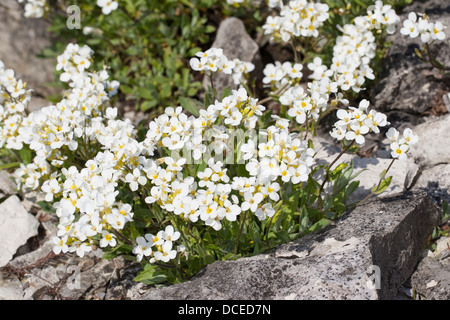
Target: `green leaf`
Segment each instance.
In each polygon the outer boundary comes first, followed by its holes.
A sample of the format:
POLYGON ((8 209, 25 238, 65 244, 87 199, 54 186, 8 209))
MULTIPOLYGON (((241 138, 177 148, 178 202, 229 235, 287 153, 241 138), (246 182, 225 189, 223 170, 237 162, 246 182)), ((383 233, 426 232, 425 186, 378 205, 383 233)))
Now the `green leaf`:
POLYGON ((156 100, 152 100, 150 101, 145 101, 141 104, 140 108, 142 111, 146 111, 149 110, 154 107, 158 104, 158 101, 156 100))
POLYGON ((313 232, 321 230, 327 226, 331 223, 331 220, 324 218, 317 222, 308 229, 308 233, 311 232, 313 232))
POLYGON ((0 165, 0 170, 5 169, 16 167, 19 167, 20 166, 20 162, 13 162, 11 163, 7 163, 0 165))
POLYGON ((291 241, 291 239, 289 235, 286 231, 282 230, 279 230, 279 231, 275 233, 276 237, 280 240, 285 243, 287 243, 291 241))
POLYGON ((197 117, 200 115, 199 108, 193 99, 182 97, 179 98, 181 106, 187 111, 193 115, 197 117))
POLYGON ((148 285, 161 283, 167 280, 167 276, 157 271, 159 271, 157 266, 151 264, 147 264, 146 266, 145 264, 144 270, 138 273, 138 275, 133 279, 137 282, 141 282, 148 285))
POLYGON ((138 88, 137 92, 140 97, 147 100, 153 100, 154 98, 154 97, 149 89, 140 87, 142 88, 138 88))
POLYGON ((346 188, 345 193, 345 199, 346 199, 359 187, 360 181, 354 181, 349 184, 350 185, 346 188))
POLYGON ((130 226, 131 236, 135 239, 139 237, 141 235, 136 228, 135 224, 134 223, 130 223, 130 226))
POLYGON ((57 212, 56 211, 52 204, 46 201, 39 201, 37 203, 44 212, 53 213, 57 212))
POLYGON ((133 88, 127 85, 121 85, 120 88, 121 91, 126 94, 132 94, 133 92, 133 88))
POLYGON ((26 148, 24 148, 19 151, 19 155, 22 160, 22 161, 25 165, 31 163, 32 159, 32 151, 26 148))
POLYGON ((392 180, 392 176, 391 176, 383 180, 382 181, 378 188, 378 186, 374 186, 371 191, 375 194, 379 194, 385 191, 389 186, 392 180))
POLYGON ((226 87, 223 91, 221 99, 223 100, 226 97, 231 95, 232 93, 232 89, 230 87, 226 87))

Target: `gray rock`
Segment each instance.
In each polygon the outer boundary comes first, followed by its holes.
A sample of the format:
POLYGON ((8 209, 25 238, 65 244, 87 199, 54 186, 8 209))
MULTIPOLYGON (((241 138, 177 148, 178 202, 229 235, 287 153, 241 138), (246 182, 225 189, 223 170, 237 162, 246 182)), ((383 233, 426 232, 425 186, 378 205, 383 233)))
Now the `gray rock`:
POLYGON ((417 163, 427 168, 440 164, 450 163, 450 154, 446 146, 450 146, 450 136, 448 133, 448 129, 450 126, 450 115, 446 115, 436 119, 427 121, 413 128, 414 133, 418 135, 419 139, 418 143, 412 147, 410 153, 417 163))
POLYGON ((310 234, 293 242, 275 248, 272 252, 234 261, 218 261, 209 265, 190 281, 166 287, 151 289, 141 299, 158 300, 183 299, 245 300, 250 299, 280 300, 285 299, 389 299, 396 295, 397 291, 412 273, 421 256, 427 238, 439 220, 439 211, 425 193, 411 193, 377 199, 357 208, 333 223, 319 234, 310 234))
POLYGON ((7 277, 0 276, 0 300, 22 300, 24 295, 23 288, 22 290, 22 285, 17 277, 11 275, 7 277))
POLYGON ((13 195, 17 193, 17 187, 15 183, 11 179, 11 175, 7 172, 3 170, 0 170, 0 194, 9 195, 13 195))
POLYGON ((11 196, 0 204, 0 267, 6 265, 12 258, 18 248, 26 243, 28 239, 37 235, 38 233, 39 221, 25 210, 17 196, 11 196))
MULTIPOLYGON (((356 155, 346 153, 341 156, 338 161, 333 167, 334 170, 340 163, 348 163, 353 162, 354 169, 354 173, 361 172, 354 180, 360 182, 358 189, 349 197, 349 202, 360 201, 370 194, 373 187, 378 185, 380 179, 380 175, 382 171, 387 169, 392 161, 392 158, 378 158, 373 157, 363 158, 356 155)), ((385 196, 401 192, 410 188, 420 171, 420 167, 414 163, 413 159, 407 159, 406 162, 398 161, 394 161, 386 176, 393 176, 390 186, 381 194, 385 196)), ((322 138, 317 137, 314 143, 317 153, 315 158, 318 164, 330 164, 336 158, 340 151, 338 147, 322 138)), ((318 181, 323 181, 323 171, 321 176, 317 177, 318 181)))
MULTIPOLYGON (((450 83, 442 77, 442 72, 432 67, 430 63, 423 63, 418 60, 415 53, 416 49, 423 46, 419 38, 413 39, 401 35, 400 30, 402 23, 407 17, 409 12, 426 13, 432 21, 439 20, 448 25, 450 24, 450 4, 445 0, 429 0, 427 1, 414 1, 411 5, 404 8, 400 16, 401 22, 398 26, 395 34, 388 37, 386 41, 392 41, 393 45, 389 49, 383 66, 384 70, 380 76, 380 81, 376 84, 373 94, 373 102, 376 110, 384 112, 396 110, 419 116, 425 113, 446 112, 443 95, 450 91, 450 83)), ((450 66, 450 46, 447 40, 433 43, 431 49, 433 56, 446 66, 450 66)))
MULTIPOLYGON (((216 37, 211 47, 218 48, 222 48, 225 56, 230 60, 237 58, 246 62, 251 62, 258 66, 260 58, 258 54, 259 48, 258 44, 253 40, 247 32, 244 23, 239 19, 235 17, 229 17, 222 21, 217 31, 216 37)), ((214 74, 214 85, 217 92, 217 96, 221 97, 224 89, 228 87, 235 89, 237 88, 233 81, 231 76, 223 73, 214 74)), ((205 77, 203 84, 205 88, 210 84, 209 78, 205 77)))
POLYGON ((450 164, 439 164, 430 168, 424 169, 421 173, 414 186, 415 189, 420 189, 426 191, 440 206, 444 200, 450 203, 450 164))
POLYGON ((46 84, 55 81, 54 71, 56 63, 56 59, 44 59, 36 56, 41 54, 43 49, 51 44, 51 37, 50 33, 46 31, 47 23, 42 19, 28 19, 23 15, 24 11, 20 4, 15 0, 3 0, 0 12, 0 51, 0 59, 4 62, 5 68, 14 70, 17 79, 21 79, 27 83, 27 87, 35 90, 35 95, 45 97, 49 95, 58 93, 59 89, 46 86, 46 84))
POLYGON ((411 283, 417 294, 421 299, 428 300, 450 300, 450 264, 445 265, 432 257, 425 257, 419 264, 416 271, 414 273, 411 278, 411 283))

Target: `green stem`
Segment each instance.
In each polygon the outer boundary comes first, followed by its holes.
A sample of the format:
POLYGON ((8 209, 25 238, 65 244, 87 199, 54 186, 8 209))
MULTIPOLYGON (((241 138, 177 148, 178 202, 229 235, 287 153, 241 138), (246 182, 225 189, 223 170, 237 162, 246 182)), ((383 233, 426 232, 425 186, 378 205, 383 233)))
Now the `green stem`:
POLYGON ((324 180, 319 190, 318 196, 319 206, 322 207, 322 205, 321 194, 327 181, 329 177, 329 173, 332 167, 343 154, 350 149, 350 148, 354 142, 354 140, 350 141, 346 148, 342 150, 339 154, 332 162, 328 167, 327 170, 324 180))
POLYGON ((426 44, 428 43, 424 44, 424 47, 428 56, 429 60, 429 61, 435 68, 446 71, 450 70, 450 68, 442 65, 437 64, 435 61, 436 60, 432 58, 431 52, 428 44, 426 44))
POLYGON ((239 245, 240 239, 243 229, 243 228, 246 218, 247 211, 245 211, 241 219, 241 223, 240 228, 236 241, 234 249, 234 253, 236 256, 239 245))

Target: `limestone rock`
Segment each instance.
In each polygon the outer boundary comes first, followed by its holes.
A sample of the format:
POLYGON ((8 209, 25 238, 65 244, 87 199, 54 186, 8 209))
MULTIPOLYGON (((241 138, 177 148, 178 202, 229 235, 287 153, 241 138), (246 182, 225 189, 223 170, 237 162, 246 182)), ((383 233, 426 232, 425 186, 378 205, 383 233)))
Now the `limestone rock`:
MULTIPOLYGON (((375 109, 383 112, 387 112, 395 110, 418 116, 436 110, 445 113, 446 109, 443 96, 450 91, 450 83, 442 77, 442 73, 436 69, 432 67, 430 63, 423 63, 418 60, 415 53, 416 48, 423 47, 419 37, 414 40, 399 33, 403 23, 400 23, 395 33, 387 38, 387 41, 392 41, 393 45, 389 48, 382 73, 373 93, 373 99, 375 109)), ((442 0, 431 0, 427 1, 415 1, 410 5, 404 8, 400 16, 402 22, 407 18, 409 12, 426 13, 432 21, 438 20, 448 25, 450 21, 450 5, 448 1, 442 0)), ((447 40, 433 43, 431 49, 433 56, 446 66, 450 66, 450 44, 447 40)))
POLYGON ((279 246, 269 253, 231 261, 218 261, 209 265, 190 281, 166 287, 151 289, 141 299, 158 300, 183 299, 194 300, 198 299, 231 300, 261 299, 268 300, 297 299, 302 300, 315 299, 390 299, 395 295, 398 289, 410 276, 419 260, 426 240, 439 219, 439 211, 425 193, 412 193, 376 199, 340 218, 319 234, 310 234, 291 243, 279 246))
POLYGON ((4 277, 0 276, 0 300, 22 300, 24 294, 21 283, 17 277, 13 276, 2 278, 4 277))
POLYGON ((11 175, 5 171, 4 170, 0 170, 0 194, 9 195, 13 195, 17 193, 16 188, 17 190, 17 187, 15 183, 10 179, 11 175))
POLYGON ((0 59, 5 63, 5 68, 14 70, 17 79, 21 79, 27 83, 27 87, 35 90, 35 95, 45 97, 51 94, 57 93, 57 88, 50 88, 45 84, 55 81, 54 70, 56 63, 56 59, 45 59, 37 57, 45 47, 51 45, 51 37, 50 33, 46 31, 47 25, 43 19, 29 19, 24 16, 24 11, 20 4, 15 0, 2 0, 2 7, 0 10, 0 59))
POLYGON ((430 300, 450 300, 450 264, 444 264, 432 257, 425 257, 419 264, 416 271, 414 273, 411 278, 412 285, 421 299, 430 300))
POLYGON ((450 115, 446 115, 436 119, 431 120, 417 126, 413 130, 419 137, 419 141, 411 149, 410 153, 417 163, 422 165, 425 167, 431 167, 439 164, 450 163, 450 154, 446 146, 450 146, 450 136, 448 133, 448 129, 450 126, 450 115))
POLYGON ((432 197, 440 206, 444 200, 450 203, 450 164, 439 164, 429 168, 423 169, 418 178, 416 183, 414 184, 414 188, 426 191, 430 197, 432 197))
POLYGON ((2 203, 0 205, 0 267, 6 265, 12 258, 18 248, 26 243, 28 239, 38 234, 39 221, 25 210, 17 196, 11 196, 2 203))
MULTIPOLYGON (((387 169, 393 158, 386 158, 374 157, 364 158, 351 154, 343 154, 336 164, 334 165, 332 169, 336 168, 341 163, 348 163, 353 162, 354 169, 354 173, 361 172, 354 180, 360 182, 358 189, 351 195, 349 201, 359 201, 363 199, 371 193, 371 189, 379 183, 380 175, 383 170, 387 169)), ((388 172, 387 176, 393 176, 390 186, 383 192, 384 196, 401 192, 411 187, 416 177, 420 173, 420 168, 411 158, 405 162, 395 161, 388 172)), ((325 139, 317 137, 314 143, 317 153, 315 158, 318 164, 330 164, 336 158, 340 151, 338 147, 326 141, 325 139)), ((318 177, 319 182, 324 178, 318 177)))

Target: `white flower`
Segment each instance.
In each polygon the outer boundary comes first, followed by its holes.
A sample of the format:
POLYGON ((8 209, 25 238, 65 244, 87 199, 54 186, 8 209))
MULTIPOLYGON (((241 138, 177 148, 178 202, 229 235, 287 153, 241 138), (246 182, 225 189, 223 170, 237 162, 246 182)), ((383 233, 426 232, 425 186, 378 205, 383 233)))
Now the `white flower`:
POLYGON ((132 173, 128 173, 125 177, 125 181, 129 183, 131 191, 135 191, 138 189, 138 185, 145 185, 147 181, 147 179, 145 175, 141 175, 141 171, 137 168, 135 168, 132 173))
POLYGON ((116 243, 115 235, 105 230, 103 230, 102 233, 102 237, 100 241, 100 247, 105 247, 109 245, 109 246, 113 247, 115 246, 117 242, 116 243))
POLYGON ((431 35, 431 38, 434 40, 444 40, 446 35, 445 35, 444 31, 445 27, 443 23, 439 21, 438 21, 434 23, 430 23, 428 29, 431 35))
POLYGON ((241 146, 240 150, 243 154, 243 158, 245 161, 250 159, 254 157, 257 153, 257 149, 255 143, 252 139, 249 139, 246 143, 241 146))
POLYGON ((108 15, 113 11, 117 9, 118 7, 118 2, 113 0, 97 0, 97 5, 102 8, 102 10, 103 14, 108 15))
POLYGON ((400 144, 396 142, 394 142, 390 145, 391 151, 391 156, 395 159, 399 158, 398 159, 403 161, 407 159, 407 155, 406 154, 409 149, 409 146, 405 144, 400 144))
POLYGON ((68 236, 66 235, 61 238, 56 236, 54 236, 52 237, 52 241, 55 246, 53 248, 53 252, 56 254, 65 253, 69 251, 69 248, 66 243, 68 238, 68 236))
POLYGON ((137 255, 137 262, 141 261, 144 256, 150 256, 152 253, 152 249, 153 243, 154 242, 146 240, 147 236, 146 234, 145 238, 141 236, 135 239, 137 244, 132 250, 133 254, 137 255))
POLYGON ((387 131, 386 136, 390 141, 391 143, 393 142, 397 142, 399 138, 399 132, 394 128, 392 127, 387 131))
POLYGON ((356 143, 362 145, 365 143, 364 133, 365 134, 369 132, 369 128, 367 126, 359 124, 360 123, 354 123, 350 125, 351 130, 347 131, 345 138, 350 141, 354 139, 356 143))
POLYGON ((268 184, 267 185, 261 188, 261 192, 265 195, 269 197, 270 199, 274 201, 278 201, 280 197, 279 196, 278 192, 280 189, 280 185, 276 182, 268 184))
POLYGON ((177 252, 176 250, 172 250, 172 242, 170 241, 166 241, 161 247, 161 251, 154 251, 153 255, 156 261, 168 262, 169 261, 173 259, 175 259, 177 252))
POLYGON ((270 203, 266 203, 257 209, 255 213, 255 216, 257 216, 259 220, 263 220, 267 218, 268 217, 272 217, 275 213, 275 211, 270 203))
POLYGON ((259 203, 263 200, 264 196, 261 192, 256 192, 258 193, 254 194, 250 192, 246 192, 244 195, 244 201, 241 205, 242 212, 243 211, 252 210, 250 211, 255 212, 258 207, 259 203))
POLYGON ((170 225, 166 227, 162 235, 163 239, 166 241, 173 241, 171 242, 178 240, 180 237, 180 232, 174 230, 173 226, 170 225))

